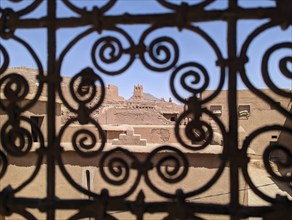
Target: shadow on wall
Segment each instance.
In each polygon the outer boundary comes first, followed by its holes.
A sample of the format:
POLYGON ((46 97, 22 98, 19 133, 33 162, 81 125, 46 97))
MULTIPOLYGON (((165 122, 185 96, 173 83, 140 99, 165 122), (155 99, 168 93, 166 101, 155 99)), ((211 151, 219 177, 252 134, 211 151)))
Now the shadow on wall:
POLYGON ((288 184, 290 183, 285 182, 281 182, 271 177, 271 180, 276 184, 278 188, 284 192, 288 193, 292 198, 292 185, 288 184))
MULTIPOLYGON (((292 158, 287 158, 290 156, 282 154, 280 151, 278 161, 276 161, 277 166, 279 173, 283 176, 287 177, 292 175, 292 158), (288 166, 284 166, 280 163, 287 164, 288 164, 288 166)), ((292 140, 292 135, 287 132, 282 131, 279 136, 278 140, 278 144, 284 146, 290 150, 290 155, 292 155, 292 144, 291 146, 292 140)), ((288 182, 280 182, 276 180, 273 179, 274 181, 281 190, 286 191, 291 197, 292 195, 292 181, 288 182)), ((284 124, 284 127, 292 128, 292 120, 289 118, 287 118, 284 124)), ((290 102, 291 107, 290 108, 290 112, 292 115, 292 103, 290 102)))

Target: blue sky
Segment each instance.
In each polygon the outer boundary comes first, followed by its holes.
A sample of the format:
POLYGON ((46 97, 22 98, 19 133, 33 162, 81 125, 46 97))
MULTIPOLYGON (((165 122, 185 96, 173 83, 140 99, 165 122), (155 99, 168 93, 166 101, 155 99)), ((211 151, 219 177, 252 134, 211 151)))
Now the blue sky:
MULTIPOLYGON (((145 42, 149 44, 153 40, 158 37, 167 36, 175 40, 179 47, 180 51, 180 55, 177 66, 179 66, 187 62, 196 62, 203 66, 211 77, 208 89, 214 89, 218 85, 220 70, 215 64, 217 58, 213 50, 204 39, 197 34, 188 30, 184 30, 180 32, 175 28, 163 28, 154 32, 147 37, 145 42)), ((101 75, 106 84, 113 84, 118 85, 120 94, 126 98, 130 97, 132 93, 134 84, 143 84, 145 92, 151 93, 159 98, 163 97, 167 99, 172 96, 169 87, 169 82, 170 76, 174 69, 167 71, 158 73, 150 70, 144 67, 139 59, 135 59, 131 67, 122 74, 115 76, 108 76, 99 72, 96 68, 95 71, 101 75)), ((266 86, 262 78, 260 70, 261 66, 261 59, 266 50, 271 46, 277 43, 291 41, 292 35, 292 31, 291 27, 284 31, 277 27, 265 32, 255 39, 248 51, 248 55, 250 59, 249 63, 246 65, 251 82, 259 88, 265 88, 266 86)), ((90 58, 91 49, 95 42, 102 36, 116 36, 121 42, 124 47, 129 46, 125 38, 116 33, 110 32, 104 32, 100 35, 94 32, 79 41, 65 57, 61 70, 61 75, 66 76, 71 76, 88 66, 95 68, 90 58)), ((107 12, 108 15, 121 14, 126 13, 139 14, 171 12, 152 0, 133 1, 135 0, 122 0, 117 2, 113 8, 107 12)), ((46 69, 46 31, 44 30, 20 30, 16 31, 16 35, 28 42, 38 55, 43 63, 44 69, 46 69)), ((28 55, 25 48, 12 40, 1 40, 1 43, 7 50, 10 56, 10 66, 17 66, 36 67, 34 60, 28 55)), ((221 51, 224 58, 227 53, 226 42, 226 23, 218 21, 192 24, 199 27, 203 30, 214 40, 221 51)), ((284 49, 274 55, 270 67, 273 72, 272 78, 277 85, 282 88, 291 88, 291 81, 279 73, 278 62, 282 55, 292 55, 290 50, 284 49)), ((59 30, 57 34, 58 40, 57 50, 59 56, 61 52, 71 40, 87 28, 75 28, 71 29, 59 30)), ((260 21, 251 20, 247 21, 239 21, 238 38, 238 48, 240 49, 242 44, 250 33, 256 28, 267 21, 260 21)), ((129 34, 135 43, 139 41, 141 34, 150 26, 144 25, 124 25, 120 27, 129 34)), ((267 0, 244 0, 239 2, 241 7, 273 7, 275 2, 267 0)), ((90 10, 94 5, 101 6, 107 1, 81 0, 72 2, 80 7, 86 7, 90 10)), ((23 8, 25 4, 32 2, 28 0, 15 3, 5 0, 0 0, 1 8, 12 7, 16 10, 23 8)), ((77 16, 59 1, 58 4, 58 17, 77 16)), ((42 3, 36 10, 25 17, 40 17, 45 15, 46 9, 46 4, 42 3)), ((227 1, 220 0, 207 7, 210 9, 223 9, 227 7, 227 1)), ((125 56, 120 61, 109 68, 116 68, 122 65, 129 57, 125 56)), ((243 84, 239 81, 239 89, 245 88, 243 84)), ((180 4, 181 0, 171 1, 176 4, 180 4)), ((186 1, 191 4, 201 1, 186 1)), ((182 90, 178 89, 182 94, 187 95, 182 90)), ((292 68, 292 64, 290 63, 290 71, 292 68)), ((4 58, 0 54, 0 59, 4 58)))

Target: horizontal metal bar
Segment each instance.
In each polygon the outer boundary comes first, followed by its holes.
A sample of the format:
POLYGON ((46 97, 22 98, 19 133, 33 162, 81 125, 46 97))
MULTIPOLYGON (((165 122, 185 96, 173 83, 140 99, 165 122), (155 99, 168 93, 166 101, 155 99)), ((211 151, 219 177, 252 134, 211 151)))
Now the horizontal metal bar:
MULTIPOLYGON (((83 207, 87 207, 98 206, 103 205, 103 199, 92 200, 76 199, 64 199, 60 200, 56 199, 53 201, 48 201, 44 199, 25 198, 19 197, 21 198, 10 198, 8 204, 8 208, 11 208, 12 210, 16 210, 27 208, 39 209, 41 211, 52 209, 67 210, 73 209, 74 210, 82 209, 83 207)), ((225 215, 229 215, 231 211, 229 205, 214 204, 210 203, 206 204, 186 202, 187 203, 182 203, 185 209, 194 213, 216 214, 225 215)), ((143 206, 145 213, 160 213, 169 212, 170 209, 176 207, 181 203, 169 201, 171 202, 145 202, 143 206)), ((136 201, 128 201, 123 199, 111 198, 106 199, 106 209, 108 212, 113 211, 132 211, 128 208, 136 205, 136 201)), ((256 217, 262 216, 266 213, 273 211, 273 206, 241 206, 237 212, 243 216, 256 217)))
MULTIPOLYGON (((264 19, 268 18, 275 19, 279 19, 279 15, 280 11, 276 8, 263 8, 247 9, 239 8, 234 10, 226 9, 228 10, 220 10, 204 11, 200 10, 196 11, 191 11, 187 12, 186 17, 188 22, 198 22, 221 21, 225 21, 229 19, 227 18, 233 17, 237 19, 264 19)), ((116 25, 147 24, 156 24, 160 26, 177 26, 178 14, 176 13, 154 14, 136 15, 127 13, 123 15, 109 16, 102 16, 102 26, 106 29, 112 27, 116 25)), ((96 22, 92 17, 92 13, 88 12, 81 17, 58 18, 56 21, 57 28, 65 28, 80 27, 88 25, 92 25, 96 22)), ((39 28, 46 27, 48 23, 49 18, 45 17, 34 19, 19 19, 16 24, 16 28, 39 28)))

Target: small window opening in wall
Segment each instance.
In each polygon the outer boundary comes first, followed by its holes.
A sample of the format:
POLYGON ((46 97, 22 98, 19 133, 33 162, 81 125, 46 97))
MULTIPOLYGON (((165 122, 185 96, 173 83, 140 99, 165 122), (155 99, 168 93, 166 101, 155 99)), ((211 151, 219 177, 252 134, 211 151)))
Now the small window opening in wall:
POLYGON ((91 190, 90 181, 91 177, 90 179, 90 171, 88 170, 85 171, 86 178, 87 188, 89 192, 91 190))
POLYGON ((239 105, 238 108, 238 115, 240 119, 244 118, 247 119, 249 118, 251 113, 250 110, 250 105, 239 105))
POLYGON ((170 120, 173 121, 177 120, 176 119, 173 115, 170 120))
POLYGON ((277 139, 279 137, 276 135, 272 135, 271 138, 273 139, 277 139))
POLYGON ((89 85, 80 85, 82 86, 78 88, 79 95, 80 94, 87 94, 88 93, 90 88, 89 89, 89 85))
MULTIPOLYGON (((44 117, 42 116, 31 116, 31 119, 38 128, 41 129, 41 128, 43 121, 44 117)), ((38 135, 37 131, 34 126, 31 126, 31 131, 33 142, 38 142, 38 135)))
MULTIPOLYGON (((82 186, 89 191, 91 191, 91 193, 94 189, 93 181, 94 177, 94 169, 89 167, 88 167, 84 169, 83 168, 82 177, 82 186)), ((83 198, 86 198, 91 199, 91 197, 86 195, 83 195, 83 198)))
MULTIPOLYGON (((86 187, 88 191, 91 191, 91 178, 90 171, 89 170, 85 170, 85 175, 86 187)), ((91 198, 89 195, 88 197, 89 201, 91 198)))
POLYGON ((222 105, 211 105, 210 107, 210 111, 214 114, 219 117, 222 115, 222 105))

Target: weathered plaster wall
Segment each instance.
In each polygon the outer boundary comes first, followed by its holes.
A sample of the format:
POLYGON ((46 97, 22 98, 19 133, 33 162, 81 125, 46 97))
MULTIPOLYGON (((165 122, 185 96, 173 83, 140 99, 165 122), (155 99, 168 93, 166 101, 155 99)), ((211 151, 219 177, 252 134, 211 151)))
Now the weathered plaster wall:
MULTIPOLYGON (((66 169, 75 182, 85 188, 87 187, 86 178, 84 178, 84 172, 89 169, 91 178, 91 189, 99 193, 102 188, 108 188, 110 195, 118 195, 123 193, 130 189, 131 185, 135 179, 137 174, 135 170, 131 170, 129 179, 125 185, 121 186, 115 186, 105 183, 100 173, 100 159, 102 155, 92 158, 82 158, 71 151, 62 153, 62 159, 66 169)), ((215 173, 220 162, 218 155, 214 154, 196 154, 188 153, 186 155, 190 164, 189 172, 186 179, 179 184, 167 184, 158 177, 155 170, 148 171, 152 182, 158 187, 162 187, 162 189, 171 192, 176 188, 182 188, 187 191, 205 184, 215 173)), ((2 186, 10 185, 15 188, 30 176, 35 168, 36 154, 30 153, 24 158, 15 158, 9 157, 10 164, 7 172, 2 181, 2 186)), ((43 163, 37 176, 30 184, 16 195, 20 197, 26 197, 41 198, 46 196, 46 164, 43 163)), ((69 185, 61 173, 59 168, 56 166, 56 192, 58 197, 64 199, 81 198, 87 198, 69 185)), ((145 182, 141 178, 141 183, 133 195, 128 199, 135 199, 138 193, 142 188, 146 196, 146 201, 157 201, 162 199, 147 186, 145 182)), ((227 179, 228 171, 222 175, 222 177, 214 189, 207 193, 217 194, 221 192, 228 191, 228 184, 227 179)), ((67 212, 58 212, 57 219, 66 219, 74 213, 66 211, 67 212)), ((140 161, 145 160, 149 152, 141 152, 135 154, 140 161)), ((157 155, 152 161, 155 165, 160 158, 172 154, 164 152, 157 155)), ((46 219, 45 214, 34 210, 31 212, 39 219, 46 219)), ((213 201, 210 199, 204 198, 206 194, 202 194, 196 199, 205 202, 213 201)), ((119 152, 116 156, 125 160, 131 164, 130 159, 119 152)), ((228 196, 224 196, 215 201, 224 203, 228 201, 228 196)), ((129 215, 118 215, 118 219, 130 220, 129 215)), ((13 215, 5 219, 18 219, 18 215, 13 215)), ((161 219, 154 216, 146 219, 161 219)), ((168 169, 171 169, 172 164, 168 163, 168 169)), ((162 170, 166 168, 165 166, 162 170)))
MULTIPOLYGON (((134 131, 134 133, 139 134, 141 134, 141 138, 146 139, 148 143, 157 143, 162 144, 177 143, 177 140, 175 134, 174 127, 172 126, 151 126, 133 125, 134 131)), ((191 142, 185 135, 185 126, 180 126, 180 134, 182 134, 182 138, 186 143, 190 144, 191 142)))
MULTIPOLYGON (((151 126, 135 125, 130 125, 134 130, 134 134, 141 135, 141 138, 147 140, 147 143, 168 144, 173 143, 177 143, 177 140, 175 136, 174 127, 172 126, 167 126, 159 125, 155 126, 155 125, 151 126)), ((68 143, 72 142, 72 137, 75 132, 81 129, 86 129, 93 133, 98 141, 100 140, 100 137, 95 126, 91 125, 69 125, 62 136, 61 142, 68 143)), ((125 134, 125 128, 124 130, 119 127, 116 128, 117 130, 112 129, 108 130, 106 125, 102 126, 104 130, 107 138, 107 142, 110 143, 114 139, 119 138, 119 134, 125 134)), ((180 133, 182 134, 182 138, 186 143, 191 144, 191 142, 185 135, 185 126, 180 126, 180 133)), ((124 127, 128 127, 128 125, 123 125, 124 127)))
MULTIPOLYGON (((103 153, 95 157, 89 158, 82 158, 73 151, 64 151, 61 156, 65 168, 75 182, 81 186, 87 189, 87 184, 85 176, 86 169, 90 172, 90 187, 92 191, 99 193, 104 188, 109 189, 110 196, 117 195, 121 195, 130 189, 137 176, 137 172, 132 168, 130 174, 128 181, 122 186, 118 185, 116 186, 106 183, 102 177, 100 171, 100 160, 103 155, 103 153)), ((177 189, 180 188, 187 192, 191 190, 197 189, 204 185, 215 175, 221 162, 219 154, 210 153, 202 153, 184 152, 189 163, 188 169, 188 173, 185 179, 176 184, 166 184, 157 174, 156 169, 151 169, 149 172, 150 179, 155 186, 165 191, 172 193, 177 189)), ((30 176, 35 168, 37 156, 35 153, 31 153, 22 158, 9 157, 9 165, 8 170, 1 182, 0 190, 9 184, 15 189, 18 186, 30 176)), ((230 198, 229 177, 229 167, 227 165, 218 181, 209 189, 205 192, 193 197, 188 198, 189 201, 207 203, 227 204, 230 198)), ((41 198, 46 196, 46 164, 44 160, 37 177, 26 187, 15 195, 21 197, 30 197, 41 198)), ((74 189, 63 176, 58 165, 56 168, 56 192, 58 197, 64 199, 71 199, 75 198, 80 199, 86 198, 86 196, 74 189)), ((256 205, 262 204, 262 200, 260 199, 251 192, 240 176, 240 203, 256 205)), ((146 201, 160 201, 162 198, 152 191, 142 178, 139 185, 133 194, 128 199, 135 199, 140 190, 144 191, 146 197, 146 201)), ((250 174, 255 180, 257 185, 266 185, 266 180, 274 186, 269 178, 265 177, 265 171, 261 168, 251 162, 250 164, 251 168, 250 174)), ((76 212, 71 211, 58 211, 56 219, 67 219, 76 212)), ((126 220, 135 219, 130 213, 116 213, 115 216, 119 219, 126 220)), ((156 155, 151 161, 155 166, 161 158, 172 154, 168 152, 164 152, 156 155)), ((139 161, 144 161, 150 152, 136 152, 135 155, 139 161)), ((130 164, 134 161, 120 152, 114 155, 130 164)), ((37 219, 46 219, 45 214, 37 210, 31 210, 37 219)), ((161 214, 155 215, 146 215, 146 220, 156 220, 161 219, 161 214)), ((205 219, 229 219, 225 216, 211 216, 207 215, 205 219)), ((166 163, 162 168, 162 172, 168 165, 168 169, 172 169, 173 163, 166 163)), ((5 218, 10 220, 23 219, 16 215, 5 218)), ((260 189, 270 194, 275 192, 263 187, 260 189)), ((107 164, 103 167, 107 170, 107 164)), ((185 167, 180 167, 181 171, 185 167)))
MULTIPOLYGON (((268 125, 278 124, 283 125, 286 119, 283 115, 282 115, 269 104, 264 101, 260 98, 255 95, 249 90, 241 90, 237 92, 238 98, 238 105, 250 105, 250 117, 239 117, 239 143, 241 144, 245 138, 247 136, 252 132, 261 127, 268 125)), ((209 103, 207 105, 208 110, 213 105, 222 105, 222 115, 219 117, 227 129, 228 126, 228 119, 229 115, 227 101, 227 91, 221 91, 219 95, 209 103)), ((276 141, 279 136, 279 132, 275 131, 262 135, 258 136, 252 143, 251 147, 257 154, 261 154, 268 144, 273 141, 272 136, 277 136, 276 141)), ((281 106, 287 109, 289 104, 289 99, 284 97, 279 96, 269 90, 261 90, 266 94, 281 104, 281 106)), ((218 129, 214 123, 215 122, 210 122, 210 116, 203 115, 204 120, 210 123, 213 123, 215 130, 218 129)), ((202 95, 203 100, 215 91, 205 91, 202 95)))

